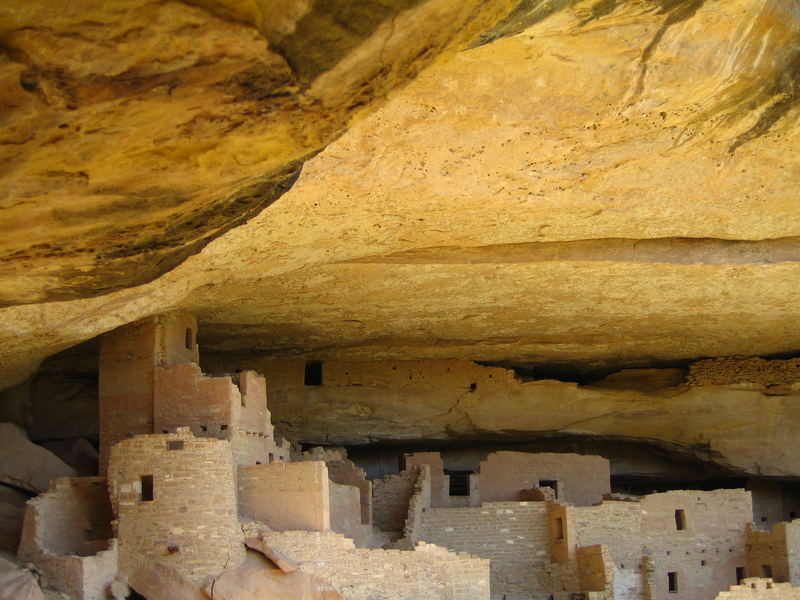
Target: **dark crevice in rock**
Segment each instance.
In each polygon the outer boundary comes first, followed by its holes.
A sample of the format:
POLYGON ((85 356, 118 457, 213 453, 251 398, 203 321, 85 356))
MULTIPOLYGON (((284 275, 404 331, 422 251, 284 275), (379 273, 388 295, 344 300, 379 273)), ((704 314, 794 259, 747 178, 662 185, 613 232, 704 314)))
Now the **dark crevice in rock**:
POLYGON ((457 264, 514 263, 563 262, 617 262, 685 265, 763 265, 800 262, 800 238, 792 237, 752 241, 703 238, 668 237, 647 239, 614 238, 543 242, 528 242, 467 247, 438 247, 422 248, 349 260, 347 263, 382 264, 457 264))
POLYGON ((503 20, 489 30, 480 35, 478 39, 473 43, 472 48, 487 44, 502 38, 515 35, 555 14, 576 4, 577 0, 522 0, 503 20))

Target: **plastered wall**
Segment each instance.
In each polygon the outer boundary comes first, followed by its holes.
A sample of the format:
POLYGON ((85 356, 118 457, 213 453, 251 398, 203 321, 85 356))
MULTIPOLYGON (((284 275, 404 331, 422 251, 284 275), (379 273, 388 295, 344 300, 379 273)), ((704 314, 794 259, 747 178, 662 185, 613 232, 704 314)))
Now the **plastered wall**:
POLYGON ((275 530, 292 530, 325 531, 331 529, 330 500, 330 485, 326 464, 320 460, 294 463, 276 463, 246 466, 239 466, 238 471, 238 500, 239 514, 244 517, 265 523, 275 530))
POLYGON ((245 555, 242 531, 238 521, 233 457, 228 441, 194 437, 188 428, 179 428, 176 433, 142 435, 122 441, 112 447, 109 466, 109 488, 111 501, 117 520, 121 574, 128 574, 133 566, 132 555, 139 554, 166 564, 190 579, 200 581, 242 561, 245 555), (152 477, 152 495, 148 497, 143 475, 152 477))
POLYGON ((586 456, 569 453, 530 453, 501 451, 490 454, 485 461, 480 464, 480 497, 482 502, 515 501, 520 500, 520 491, 538 486, 545 481, 556 481, 556 497, 559 501, 582 505, 589 505, 600 502, 604 494, 610 493, 610 468, 608 460, 597 456, 586 456))

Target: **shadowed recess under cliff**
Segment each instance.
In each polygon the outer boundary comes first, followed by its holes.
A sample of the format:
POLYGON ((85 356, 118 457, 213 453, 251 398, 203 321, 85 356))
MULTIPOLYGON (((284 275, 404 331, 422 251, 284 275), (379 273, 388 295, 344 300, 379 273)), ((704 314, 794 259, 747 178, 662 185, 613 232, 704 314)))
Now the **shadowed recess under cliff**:
POLYGON ((446 264, 573 262, 628 262, 691 265, 695 264, 718 265, 740 264, 747 265, 763 265, 800 262, 800 238, 786 238, 754 241, 688 238, 627 239, 622 238, 580 240, 557 242, 533 242, 466 247, 433 247, 355 259, 347 262, 353 263, 446 264))

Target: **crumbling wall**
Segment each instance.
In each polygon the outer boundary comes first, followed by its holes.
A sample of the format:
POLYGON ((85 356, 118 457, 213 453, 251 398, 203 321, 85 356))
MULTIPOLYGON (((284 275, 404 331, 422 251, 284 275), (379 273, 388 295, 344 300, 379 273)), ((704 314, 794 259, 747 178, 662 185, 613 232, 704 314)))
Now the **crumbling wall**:
POLYGON ((482 502, 518 501, 522 490, 537 487, 544 487, 547 482, 555 482, 557 500, 578 505, 591 505, 602 501, 603 494, 610 493, 610 466, 608 460, 598 456, 587 456, 570 453, 531 453, 502 451, 490 454, 480 466, 480 497, 482 502))
POLYGON ((431 501, 431 507, 436 508, 447 507, 451 507, 450 492, 450 477, 444 474, 444 464, 440 453, 436 452, 417 452, 404 455, 405 469, 411 469, 423 465, 428 465, 430 471, 431 501))
POLYGON ((324 461, 328 469, 329 479, 335 483, 357 487, 360 493, 361 511, 362 524, 372 524, 373 483, 367 479, 364 470, 358 467, 351 461, 347 459, 347 455, 345 449, 335 449, 315 447, 292 458, 296 461, 319 460, 324 461))
POLYGON ((601 593, 595 596, 598 600, 622 600, 622 597, 615 595, 614 576, 614 564, 605 547, 601 545, 592 545, 576 549, 576 556, 579 566, 580 588, 585 592, 592 591, 601 593))
POLYGON ((724 385, 740 383, 756 383, 768 386, 779 385, 789 386, 794 383, 800 382, 800 359, 777 360, 770 360, 749 356, 730 356, 710 359, 693 362, 689 367, 689 373, 686 379, 686 385, 695 386, 724 385))
POLYGON ((739 489, 724 489, 712 491, 674 491, 642 497, 642 535, 645 555, 653 557, 653 586, 651 594, 653 600, 696 600, 711 599, 719 592, 737 583, 737 569, 745 568, 747 560, 744 531, 752 516, 752 505, 749 492, 739 489), (677 589, 674 593, 669 591, 669 573, 674 573, 677 589))
POLYGON ((756 577, 770 577, 777 582, 788 582, 796 586, 800 585, 800 561, 796 560, 800 553, 800 520, 776 524, 770 531, 758 531, 752 527, 748 527, 746 536, 747 548, 747 574, 756 577))
POLYGON ((411 551, 354 548, 352 541, 336 534, 315 532, 287 531, 283 532, 267 532, 263 534, 264 543, 299 564, 300 569, 327 580, 335 589, 351 600, 489 600, 489 561, 469 556, 460 556, 445 549, 427 544, 421 544, 411 551))
POLYGON ((389 475, 381 479, 373 481, 373 525, 384 532, 403 532, 408 511, 410 500, 414 492, 419 470, 418 469, 407 470, 397 474, 389 475))
POLYGON ((731 586, 728 590, 720 593, 715 600, 796 600, 800 599, 800 588, 794 587, 788 583, 778 583, 766 578, 745 578, 740 585, 731 586))
POLYGON ((121 574, 128 575, 135 566, 134 556, 139 554, 169 566, 189 579, 200 581, 242 561, 245 555, 243 535, 238 520, 234 468, 230 444, 222 440, 194 437, 188 428, 178 428, 177 433, 141 435, 118 443, 112 448, 109 469, 109 488, 112 505, 117 518, 121 574))
POLYGON ((294 463, 275 463, 259 465, 243 466, 238 467, 238 504, 240 516, 265 523, 275 530, 293 530, 324 531, 331 528, 330 505, 330 485, 326 464, 320 460, 294 463))
POLYGON ((578 593, 581 589, 577 563, 573 561, 561 564, 550 562, 548 550, 549 533, 546 504, 542 502, 500 502, 486 503, 481 507, 429 509, 423 513, 421 539, 456 552, 465 552, 491 560, 492 598, 502 598, 505 593, 509 598, 528 597, 532 593, 548 594, 555 590, 578 593))
POLYGON ((56 479, 49 491, 30 500, 27 506, 18 556, 23 560, 33 562, 44 576, 49 585, 80 600, 106 600, 108 588, 113 580, 117 569, 117 553, 111 526, 112 515, 107 492, 105 479, 98 477, 56 479))

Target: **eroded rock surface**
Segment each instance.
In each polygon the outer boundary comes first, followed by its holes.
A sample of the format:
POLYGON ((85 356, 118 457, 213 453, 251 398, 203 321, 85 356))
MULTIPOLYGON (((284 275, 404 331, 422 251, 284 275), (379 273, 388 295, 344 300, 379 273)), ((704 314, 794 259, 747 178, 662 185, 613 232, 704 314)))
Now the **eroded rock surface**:
POLYGON ((0 481, 22 489, 38 493, 46 491, 50 486, 51 480, 62 477, 76 477, 76 471, 70 467, 48 450, 29 441, 24 431, 10 423, 0 423, 0 481))

